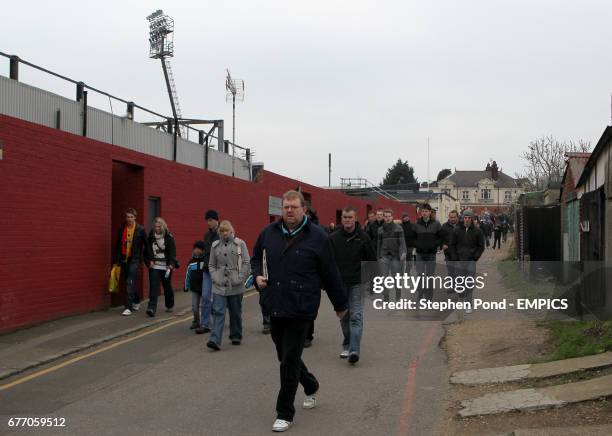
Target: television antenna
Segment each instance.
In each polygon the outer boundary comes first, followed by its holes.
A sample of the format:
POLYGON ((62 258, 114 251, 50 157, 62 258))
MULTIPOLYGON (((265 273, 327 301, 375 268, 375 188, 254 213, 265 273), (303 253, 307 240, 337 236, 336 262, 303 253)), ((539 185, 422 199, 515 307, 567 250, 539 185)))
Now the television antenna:
POLYGON ((234 176, 235 160, 235 113, 236 101, 243 102, 244 100, 244 80, 240 79, 232 79, 229 69, 226 69, 227 73, 225 86, 227 91, 226 96, 226 102, 232 101, 232 176, 234 176))

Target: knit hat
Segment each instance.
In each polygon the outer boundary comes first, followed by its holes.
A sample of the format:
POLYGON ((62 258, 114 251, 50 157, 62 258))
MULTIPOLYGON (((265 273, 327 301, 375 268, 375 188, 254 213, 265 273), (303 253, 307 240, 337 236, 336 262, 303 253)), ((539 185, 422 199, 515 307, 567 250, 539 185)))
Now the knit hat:
POLYGON ((198 248, 202 250, 204 250, 205 245, 204 241, 200 240, 197 240, 193 245, 193 249, 198 248))
POLYGON ((467 209, 463 211, 463 216, 473 217, 474 215, 473 211, 471 209, 467 209))
POLYGON ((206 212, 205 217, 206 220, 211 219, 215 219, 213 220, 219 221, 219 215, 217 211, 211 209, 206 212))

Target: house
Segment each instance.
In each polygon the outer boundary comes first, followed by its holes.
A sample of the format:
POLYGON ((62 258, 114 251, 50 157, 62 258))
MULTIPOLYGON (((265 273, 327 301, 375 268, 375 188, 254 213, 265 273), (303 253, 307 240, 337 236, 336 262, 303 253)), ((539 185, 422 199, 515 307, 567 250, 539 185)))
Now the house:
POLYGON ((524 191, 523 186, 514 178, 502 172, 494 160, 481 171, 457 171, 437 182, 436 186, 431 187, 432 192, 445 193, 455 198, 459 201, 461 209, 469 208, 479 215, 487 212, 497 214, 510 212, 513 205, 524 191))

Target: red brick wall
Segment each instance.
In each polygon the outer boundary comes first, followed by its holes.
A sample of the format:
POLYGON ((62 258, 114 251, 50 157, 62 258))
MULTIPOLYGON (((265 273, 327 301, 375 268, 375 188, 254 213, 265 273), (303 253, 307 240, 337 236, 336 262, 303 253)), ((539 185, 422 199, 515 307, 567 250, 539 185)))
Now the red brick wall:
MULTIPOLYGON (((250 251, 261 228, 269 223, 268 195, 280 197, 285 191, 299 187, 309 195, 323 225, 336 220, 336 210, 348 204, 355 206, 362 222, 366 215, 366 207, 391 207, 398 217, 407 210, 414 221, 416 214, 415 207, 383 199, 377 202, 368 202, 265 171, 261 182, 255 183, 240 180, 146 155, 115 146, 0 115, 0 139, 4 144, 4 158, 0 162, 0 223, 3 233, 0 255, 0 333, 59 317, 107 308, 112 302, 106 289, 111 260, 111 248, 125 207, 134 207, 139 211, 138 222, 149 222, 146 209, 148 196, 160 197, 162 214, 177 242, 177 254, 183 266, 189 259, 193 242, 203 237, 206 230, 204 216, 206 209, 215 208, 223 218, 232 220, 239 237, 245 239, 250 251), (126 167, 123 162, 143 169, 126 167)), ((173 278, 174 287, 182 287, 183 267, 173 278)), ((145 278, 143 295, 147 296, 148 285, 145 278)))

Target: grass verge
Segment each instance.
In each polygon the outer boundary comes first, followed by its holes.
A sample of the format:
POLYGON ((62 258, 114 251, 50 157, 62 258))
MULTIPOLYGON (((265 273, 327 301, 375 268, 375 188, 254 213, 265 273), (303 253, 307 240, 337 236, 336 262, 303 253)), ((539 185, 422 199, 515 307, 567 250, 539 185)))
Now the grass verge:
POLYGON ((550 360, 557 360, 590 355, 601 353, 608 351, 612 351, 612 321, 554 321, 543 324, 549 329, 553 348, 550 360))

